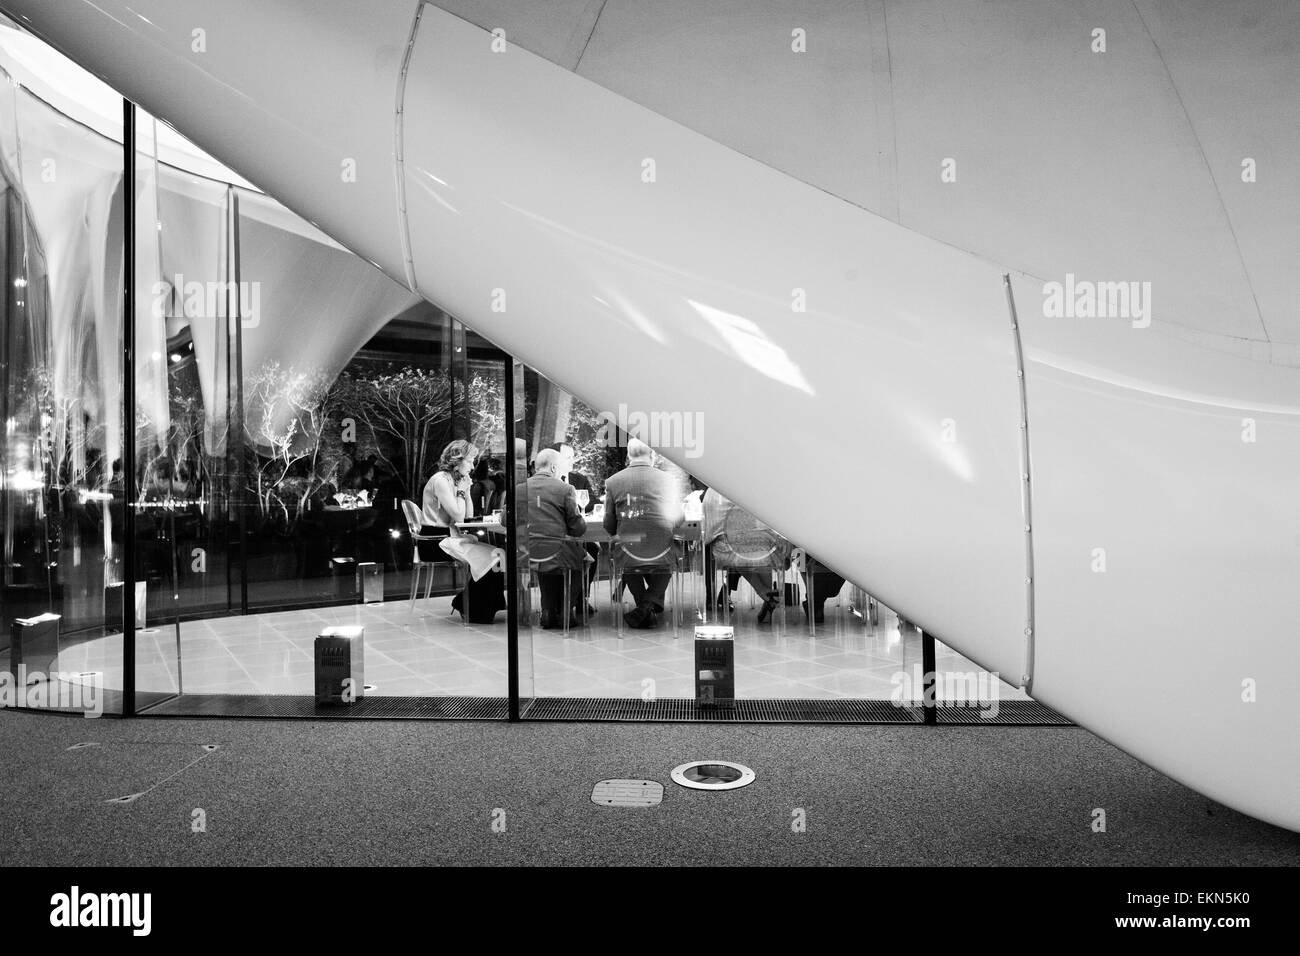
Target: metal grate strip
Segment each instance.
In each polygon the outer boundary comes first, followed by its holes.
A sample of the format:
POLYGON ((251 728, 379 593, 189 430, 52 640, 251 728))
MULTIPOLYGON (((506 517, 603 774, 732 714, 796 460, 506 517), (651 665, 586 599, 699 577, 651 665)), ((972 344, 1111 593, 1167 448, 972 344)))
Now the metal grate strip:
MULTIPOLYGON (((886 700, 738 699, 732 709, 699 707, 692 698, 672 698, 646 702, 635 698, 537 698, 525 704, 522 716, 527 720, 562 721, 758 723, 917 724, 924 720, 919 707, 898 707, 886 700)), ((506 698, 470 697, 366 697, 347 707, 318 707, 311 695, 186 695, 165 700, 141 711, 151 717, 221 717, 330 719, 503 720, 509 718, 506 698)), ((1037 701, 1003 701, 996 717, 986 717, 979 707, 939 707, 936 712, 939 726, 1074 726, 1068 719, 1037 701)))
POLYGON ((313 695, 185 695, 161 703, 148 709, 147 716, 178 717, 241 717, 264 718, 474 720, 504 720, 509 716, 506 698, 474 697, 365 697, 348 706, 318 706, 313 695))
POLYGON ((838 700, 790 699, 736 700, 733 709, 699 707, 693 699, 675 698, 648 701, 632 698, 536 698, 522 716, 530 720, 585 721, 764 723, 818 722, 823 723, 887 724, 914 724, 922 722, 917 709, 897 707, 888 701, 844 699, 838 700))
POLYGON ((937 721, 939 725, 959 726, 982 725, 986 724, 1008 726, 1074 726, 1070 720, 1046 705, 1032 700, 1000 701, 997 716, 986 716, 987 712, 983 708, 976 706, 942 707, 937 709, 937 721))

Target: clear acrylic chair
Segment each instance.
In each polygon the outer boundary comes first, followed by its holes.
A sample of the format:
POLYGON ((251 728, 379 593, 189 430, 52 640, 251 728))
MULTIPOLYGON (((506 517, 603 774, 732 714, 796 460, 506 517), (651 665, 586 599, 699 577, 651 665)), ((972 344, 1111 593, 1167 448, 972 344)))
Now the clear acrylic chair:
MULTIPOLYGON (((556 560, 563 552, 566 545, 574 544, 581 545, 583 539, 530 534, 528 562, 530 603, 533 581, 537 581, 539 625, 542 611, 541 592, 541 576, 545 574, 563 574, 562 616, 563 620, 562 630, 565 637, 569 634, 573 606, 572 597, 572 577, 576 572, 584 583, 586 578, 586 561, 591 559, 582 551, 583 564, 580 568, 562 567, 541 570, 541 565, 556 560), (543 553, 535 553, 539 547, 543 553)), ((589 622, 586 595, 584 591, 581 607, 581 619, 585 627, 589 622)))
MULTIPOLYGON (((440 536, 425 535, 421 533, 423 526, 423 515, 418 505, 410 500, 402 500, 401 506, 407 522, 413 548, 411 577, 410 608, 414 612, 415 603, 424 572, 428 571, 423 598, 427 600, 431 596, 436 570, 436 564, 445 562, 422 558, 419 546, 421 542, 439 542, 440 536)), ((455 584, 455 566, 453 562, 453 587, 455 584)))
MULTIPOLYGON (((413 546, 411 600, 410 606, 413 613, 419 585, 425 568, 429 570, 423 598, 428 601, 432 593, 437 564, 450 564, 453 590, 457 589, 457 570, 463 562, 439 549, 439 558, 421 558, 419 546, 421 542, 441 543, 445 535, 425 535, 420 532, 423 527, 423 512, 417 504, 410 500, 402 500, 401 505, 408 524, 413 546)), ((462 624, 469 624, 469 590, 468 583, 470 572, 466 566, 466 586, 462 593, 463 610, 462 624)), ((500 569, 504 569, 503 562, 498 562, 500 569)))
POLYGON ((617 632, 621 638, 625 623, 623 619, 623 596, 626 589, 623 578, 626 573, 666 573, 670 575, 669 591, 673 594, 670 599, 672 607, 672 624, 675 636, 680 625, 681 597, 681 565, 677 542, 669 535, 666 545, 660 542, 647 546, 644 538, 638 536, 635 540, 616 537, 610 541, 611 578, 611 605, 614 610, 617 632))
MULTIPOLYGON (((714 536, 711 542, 713 571, 720 572, 725 586, 728 572, 767 571, 772 576, 769 596, 774 595, 780 604, 783 630, 787 622, 788 607, 784 593, 785 574, 791 564, 791 544, 768 525, 737 506, 731 505, 725 511, 719 527, 705 529, 705 534, 714 536)), ((720 603, 724 623, 731 623, 731 601, 728 593, 720 603)), ((722 590, 714 591, 714 581, 710 580, 707 585, 711 601, 714 593, 722 596, 722 590)))

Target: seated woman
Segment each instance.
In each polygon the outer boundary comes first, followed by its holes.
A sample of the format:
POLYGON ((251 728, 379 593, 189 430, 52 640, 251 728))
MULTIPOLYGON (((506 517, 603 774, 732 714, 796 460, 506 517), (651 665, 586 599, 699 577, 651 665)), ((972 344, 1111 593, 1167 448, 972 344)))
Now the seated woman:
POLYGON ((705 493, 703 499, 705 538, 713 566, 727 573, 727 581, 718 596, 719 606, 729 602, 729 592, 735 590, 743 576, 757 593, 764 596, 764 603, 758 614, 758 623, 766 623, 782 600, 780 593, 772 588, 771 572, 784 570, 790 564, 791 546, 787 540, 710 487, 705 493))
MULTIPOLYGON (((442 551, 468 566, 471 578, 464 591, 453 599, 452 608, 466 617, 465 600, 468 596, 468 619, 473 623, 493 623, 496 613, 506 608, 504 593, 504 574, 494 568, 503 561, 500 549, 461 532, 455 525, 475 515, 470 493, 470 476, 479 450, 471 442, 459 439, 449 443, 441 453, 437 470, 425 486, 423 497, 424 526, 421 534, 439 537, 438 545, 442 551)), ((421 542, 421 560, 431 560, 435 557, 426 550, 432 542, 421 542)))

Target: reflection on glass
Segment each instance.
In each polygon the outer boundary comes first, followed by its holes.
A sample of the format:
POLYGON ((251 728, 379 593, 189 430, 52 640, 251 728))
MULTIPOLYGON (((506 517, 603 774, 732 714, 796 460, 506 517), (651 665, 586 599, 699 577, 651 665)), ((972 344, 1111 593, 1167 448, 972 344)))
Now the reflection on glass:
MULTIPOLYGON (((843 700, 853 698, 892 699, 899 674, 920 657, 918 634, 900 630, 894 614, 798 547, 797 529, 775 529, 730 497, 732 490, 711 488, 659 453, 637 462, 637 441, 616 423, 635 419, 596 410, 534 371, 525 370, 525 413, 515 427, 532 464, 549 448, 561 452, 578 507, 585 512, 589 615, 568 629, 529 629, 534 694, 539 698, 623 698, 648 705, 665 700, 688 702, 696 700, 692 625, 724 619, 736 629, 736 694, 743 699, 843 700), (625 618, 639 603, 651 605, 652 617, 633 621, 625 618), (807 619, 810 590, 814 621, 807 619)), ((530 520, 534 502, 530 493, 519 532, 525 556, 544 561, 558 541, 543 520, 530 520)), ((534 622, 541 622, 537 590, 531 598, 534 622)), ((526 586, 520 583, 521 602, 528 599, 526 586)), ((911 707, 915 701, 899 698, 900 707, 911 707)), ((743 487, 733 492, 743 502, 743 487)))
POLYGON ((108 228, 121 213, 122 152, 62 117, 21 88, 6 86, 0 96, 0 218, 0 259, 4 272, 4 324, 0 342, 0 440, 4 466, 0 526, 4 550, 3 623, 10 655, 35 660, 15 629, 15 622, 57 615, 57 644, 52 636, 40 679, 52 700, 76 698, 92 709, 120 710, 120 699, 105 692, 121 685, 120 589, 122 496, 121 336, 120 236, 108 228))
MULTIPOLYGON (((114 688, 122 687, 122 608, 128 600, 137 608, 136 679, 141 707, 170 695, 313 693, 313 638, 327 624, 363 624, 371 649, 367 681, 379 695, 504 696, 506 622, 470 634, 447 612, 461 583, 441 564, 410 601, 414 550, 401 502, 420 498, 443 446, 456 437, 472 440, 484 453, 476 514, 500 511, 505 495, 505 356, 446 314, 417 298, 261 193, 160 162, 157 123, 141 113, 137 125, 135 274, 136 401, 126 430, 121 409, 123 177, 121 144, 72 121, 19 87, 0 93, 0 248, 6 300, 0 362, 4 476, 0 529, 5 547, 4 618, 60 613, 63 663, 114 688), (400 603, 360 604, 363 578, 400 603), (133 442, 137 469, 125 476, 122 461, 125 442, 133 442), (122 593, 127 561, 140 582, 136 594, 122 593), (135 539, 122 541, 125 509, 135 514, 135 539)), ((166 130, 170 157, 179 138, 166 130)))

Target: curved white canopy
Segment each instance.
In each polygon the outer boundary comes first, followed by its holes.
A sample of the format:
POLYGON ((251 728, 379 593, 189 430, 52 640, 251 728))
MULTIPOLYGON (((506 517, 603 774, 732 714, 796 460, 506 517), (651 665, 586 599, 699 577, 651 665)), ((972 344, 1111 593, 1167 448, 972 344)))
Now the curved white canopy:
POLYGON ((955 3, 938 0, 685 0, 573 0, 535 5, 496 0, 434 0, 437 5, 545 58, 761 162, 907 227, 1045 281, 1076 276, 1153 282, 1157 320, 1205 345, 1300 365, 1300 314, 1293 278, 1300 255, 1300 137, 1300 5, 1289 3, 1191 4, 1174 0, 955 3), (956 182, 940 179, 943 160, 955 159, 956 182), (806 53, 792 52, 795 30, 803 31, 806 53), (1245 160, 1254 160, 1255 180, 1242 182, 1245 160), (1094 52, 1098 30, 1105 30, 1105 52, 1094 52))

